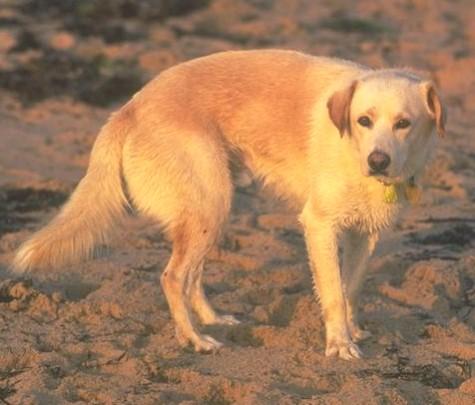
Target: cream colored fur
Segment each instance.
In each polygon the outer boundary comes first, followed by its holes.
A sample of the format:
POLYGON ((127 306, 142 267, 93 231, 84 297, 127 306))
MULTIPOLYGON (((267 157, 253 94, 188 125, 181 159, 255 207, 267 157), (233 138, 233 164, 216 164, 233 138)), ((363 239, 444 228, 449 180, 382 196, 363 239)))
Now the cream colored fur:
POLYGON ((92 151, 88 170, 85 177, 81 180, 73 194, 57 216, 47 225, 21 246, 16 255, 13 266, 17 271, 27 271, 41 268, 58 267, 75 262, 91 255, 95 246, 100 243, 105 243, 115 227, 126 213, 127 200, 123 191, 121 174, 122 156, 123 145, 131 124, 126 118, 125 108, 122 117, 114 114, 98 135, 92 151))
POLYGON ((88 171, 61 213, 20 248, 14 261, 14 270, 23 271, 60 266, 89 255, 95 244, 104 242, 115 224, 126 212, 125 188, 132 207, 163 225, 173 241, 172 256, 160 279, 182 344, 192 343, 197 351, 216 350, 222 345, 211 337, 199 333, 191 318, 190 309, 194 310, 203 324, 232 324, 238 321, 230 315, 218 315, 206 300, 201 281, 205 256, 217 239, 230 211, 233 185, 230 168, 243 166, 300 210, 316 289, 319 295, 326 328, 327 342, 326 353, 347 359, 361 356, 356 341, 367 336, 357 323, 357 297, 369 257, 378 238, 379 231, 392 223, 401 205, 384 202, 385 187, 391 183, 403 183, 419 176, 434 145, 434 127, 443 135, 445 121, 443 107, 432 84, 405 70, 375 70, 343 60, 315 57, 291 51, 268 50, 220 53, 181 64, 162 73, 139 92, 103 128, 94 146, 88 171), (367 156, 377 148, 390 155, 391 163, 384 173, 371 173, 367 156), (341 241, 344 249, 343 268, 339 269, 338 246, 341 241), (360 125, 358 119, 364 115, 371 119, 371 128, 360 125), (411 121, 409 128, 395 128, 401 118, 411 121))

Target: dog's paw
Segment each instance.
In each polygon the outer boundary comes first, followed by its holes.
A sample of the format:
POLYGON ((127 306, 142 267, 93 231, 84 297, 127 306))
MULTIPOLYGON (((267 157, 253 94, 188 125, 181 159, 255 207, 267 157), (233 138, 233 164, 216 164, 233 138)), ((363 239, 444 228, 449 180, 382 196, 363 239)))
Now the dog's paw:
POLYGON ((220 342, 208 335, 201 335, 194 339, 193 340, 193 345, 196 352, 205 353, 215 353, 224 346, 223 343, 220 342))
POLYGON ((353 341, 356 342, 362 341, 372 336, 371 332, 362 329, 358 327, 350 327, 350 334, 353 341))
POLYGON ((206 319, 202 319, 202 323, 205 325, 236 325, 242 323, 232 315, 221 315, 213 314, 213 316, 206 319))
POLYGON ((224 346, 223 343, 220 342, 208 335, 203 335, 193 332, 190 336, 183 333, 180 328, 176 327, 176 335, 179 345, 184 348, 188 347, 191 344, 196 352, 207 353, 214 353, 224 346))
POLYGON ((359 359, 363 357, 362 353, 356 344, 350 341, 338 341, 334 340, 328 342, 326 347, 325 356, 332 356, 339 357, 346 360, 359 359))
POLYGON ((214 321, 213 324, 222 325, 237 325, 241 323, 241 322, 232 315, 218 315, 214 321))

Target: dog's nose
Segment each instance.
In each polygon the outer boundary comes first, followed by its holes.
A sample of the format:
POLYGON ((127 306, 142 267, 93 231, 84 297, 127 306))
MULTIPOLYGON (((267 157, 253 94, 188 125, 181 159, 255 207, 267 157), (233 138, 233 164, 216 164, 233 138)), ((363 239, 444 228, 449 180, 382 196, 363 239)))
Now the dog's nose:
POLYGON ((375 149, 368 157, 368 164, 371 169, 376 173, 380 173, 384 171, 389 165, 391 160, 389 155, 384 152, 376 150, 375 149))

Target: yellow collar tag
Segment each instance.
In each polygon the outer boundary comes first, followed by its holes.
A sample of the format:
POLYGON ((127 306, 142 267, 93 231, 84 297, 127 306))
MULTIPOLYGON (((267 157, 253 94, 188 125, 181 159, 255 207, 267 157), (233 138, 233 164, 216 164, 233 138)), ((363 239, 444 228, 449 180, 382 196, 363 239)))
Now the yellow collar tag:
POLYGON ((384 201, 389 204, 393 204, 398 202, 399 200, 397 185, 391 184, 389 185, 385 185, 384 190, 384 201))
POLYGON ((414 205, 419 203, 421 199, 422 193, 421 189, 415 184, 413 179, 410 179, 408 182, 386 185, 384 189, 384 202, 389 204, 393 204, 401 201, 402 198, 406 199, 409 203, 414 205))

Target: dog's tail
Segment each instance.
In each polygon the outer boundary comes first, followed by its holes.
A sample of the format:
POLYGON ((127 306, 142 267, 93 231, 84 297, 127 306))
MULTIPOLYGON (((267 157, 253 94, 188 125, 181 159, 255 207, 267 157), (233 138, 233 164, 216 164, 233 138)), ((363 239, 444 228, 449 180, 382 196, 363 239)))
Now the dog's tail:
POLYGON ((122 182, 122 155, 123 147, 127 133, 130 127, 130 116, 126 108, 113 115, 100 132, 92 149, 89 165, 86 175, 80 182, 68 201, 57 216, 47 225, 36 233, 19 248, 13 261, 12 270, 19 273, 40 269, 53 268, 76 262, 92 255, 95 245, 106 242, 116 224, 127 214, 127 201, 122 182))

